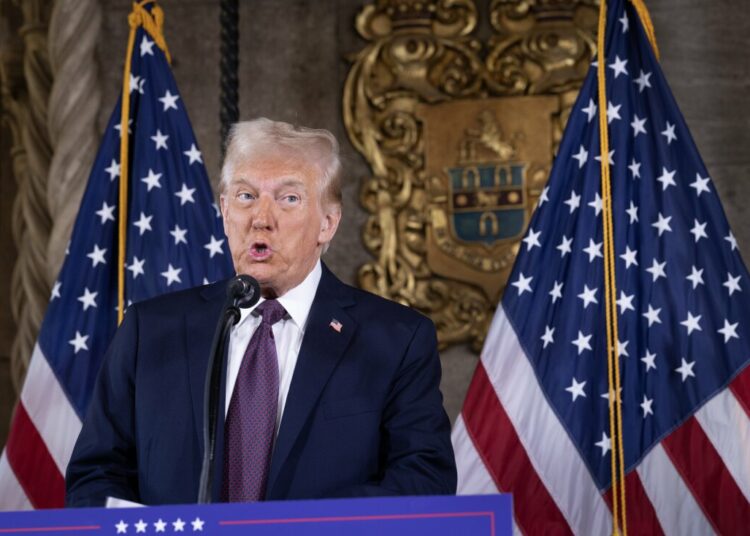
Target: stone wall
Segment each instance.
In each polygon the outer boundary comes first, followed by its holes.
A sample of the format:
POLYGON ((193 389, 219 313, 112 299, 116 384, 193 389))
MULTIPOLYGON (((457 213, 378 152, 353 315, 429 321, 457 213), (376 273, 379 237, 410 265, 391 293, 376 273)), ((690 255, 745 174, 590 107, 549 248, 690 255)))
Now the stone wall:
MULTIPOLYGON (((365 45, 354 31, 354 17, 364 2, 357 0, 310 2, 302 0, 241 0, 240 107, 242 119, 263 116, 332 130, 341 142, 347 172, 344 188, 345 217, 335 241, 324 260, 345 281, 355 284, 357 268, 369 258, 359 239, 365 215, 358 202, 359 181, 369 173, 366 163, 348 142, 341 116, 341 97, 350 57, 365 45)), ((652 14, 665 72, 714 180, 742 250, 750 249, 750 211, 743 210, 750 197, 750 108, 749 104, 750 68, 746 52, 750 47, 750 4, 744 0, 709 2, 702 0, 652 0, 647 2, 652 14)), ((220 162, 219 116, 219 0, 160 0, 166 15, 165 35, 174 59, 173 69, 212 180, 217 181, 220 162)), ((104 81, 100 128, 111 113, 120 87, 130 2, 123 0, 102 0, 105 12, 99 55, 104 81)), ((6 360, 13 328, 7 308, 8 285, 12 256, 5 254, 0 262, 0 305, 0 441, 4 440, 4 431, 14 398, 9 392, 6 360)), ((443 390, 451 419, 457 415, 477 357, 464 347, 456 347, 443 352, 444 379, 443 390)), ((7 164, 8 144, 3 130, 0 191, 0 244, 5 252, 13 251, 7 216, 13 189, 7 164)), ((480 13, 486 13, 489 0, 478 1, 480 13)), ((480 33, 488 27, 480 23, 480 33)))
POLYGON ((10 284, 13 267, 16 259, 15 248, 12 237, 12 212, 13 200, 16 194, 16 186, 12 172, 12 160, 10 156, 12 144, 11 132, 7 125, 1 125, 0 130, 0 195, 0 249, 3 253, 0 257, 0 444, 5 444, 7 429, 12 409, 16 401, 16 394, 13 388, 11 377, 10 353, 15 331, 10 302, 10 284))

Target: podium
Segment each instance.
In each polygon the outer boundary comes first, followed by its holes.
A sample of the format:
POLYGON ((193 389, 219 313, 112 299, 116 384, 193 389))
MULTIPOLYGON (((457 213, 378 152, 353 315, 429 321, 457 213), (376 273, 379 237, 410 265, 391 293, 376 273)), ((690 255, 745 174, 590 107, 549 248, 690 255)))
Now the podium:
POLYGON ((248 534, 260 536, 365 535, 411 536, 422 535, 436 536, 461 535, 511 536, 512 532, 511 495, 497 495, 338 499, 224 504, 160 506, 112 509, 90 508, 0 513, 0 534, 68 535, 129 535, 180 534, 231 535, 248 534))

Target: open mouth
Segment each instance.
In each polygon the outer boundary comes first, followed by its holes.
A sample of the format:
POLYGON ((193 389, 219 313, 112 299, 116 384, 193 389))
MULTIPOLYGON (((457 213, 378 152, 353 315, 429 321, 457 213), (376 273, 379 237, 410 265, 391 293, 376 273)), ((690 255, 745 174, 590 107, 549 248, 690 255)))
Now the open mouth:
POLYGON ((271 256, 272 251, 269 245, 263 242, 256 242, 252 244, 250 250, 250 254, 254 260, 264 260, 271 256))

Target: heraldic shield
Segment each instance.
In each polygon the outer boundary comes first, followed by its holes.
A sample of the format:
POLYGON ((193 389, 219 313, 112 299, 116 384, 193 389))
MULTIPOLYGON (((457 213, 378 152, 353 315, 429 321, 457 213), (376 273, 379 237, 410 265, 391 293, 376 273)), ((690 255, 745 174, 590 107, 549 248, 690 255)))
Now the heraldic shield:
POLYGON ((465 342, 478 351, 481 347, 531 215, 546 184, 554 153, 581 83, 590 67, 599 10, 595 0, 500 0, 480 3, 473 0, 379 0, 366 3, 355 18, 356 30, 369 43, 353 57, 343 94, 343 120, 353 146, 367 159, 371 174, 362 178, 359 201, 368 217, 361 232, 364 245, 374 258, 359 268, 358 281, 360 287, 418 309, 434 320, 441 348, 465 342), (480 17, 489 24, 478 25, 480 17))
POLYGON ((524 212, 525 202, 525 167, 523 163, 487 163, 469 164, 448 169, 450 196, 450 210, 452 217, 452 229, 455 237, 466 242, 479 242, 490 245, 499 240, 516 238, 522 234, 525 222, 524 212))
POLYGON ((488 301, 498 301, 517 251, 519 240, 523 234, 551 168, 553 136, 550 116, 558 110, 558 99, 551 97, 536 96, 455 101, 436 105, 423 105, 417 109, 423 120, 425 142, 425 167, 428 179, 428 198, 430 202, 430 225, 427 231, 427 262, 434 272, 480 287, 488 301))

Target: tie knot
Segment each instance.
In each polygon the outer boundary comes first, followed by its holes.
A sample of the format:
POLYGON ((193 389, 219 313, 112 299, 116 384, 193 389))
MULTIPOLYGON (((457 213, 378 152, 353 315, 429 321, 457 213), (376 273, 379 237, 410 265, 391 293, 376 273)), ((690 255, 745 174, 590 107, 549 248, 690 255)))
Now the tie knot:
POLYGON ((275 299, 271 299, 265 301, 257 307, 257 310, 260 314, 262 318, 262 323, 266 323, 272 325, 282 319, 285 315, 286 311, 282 305, 275 299))

